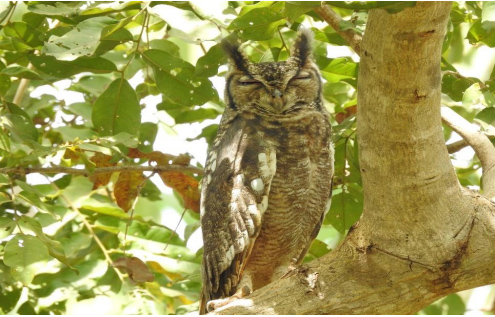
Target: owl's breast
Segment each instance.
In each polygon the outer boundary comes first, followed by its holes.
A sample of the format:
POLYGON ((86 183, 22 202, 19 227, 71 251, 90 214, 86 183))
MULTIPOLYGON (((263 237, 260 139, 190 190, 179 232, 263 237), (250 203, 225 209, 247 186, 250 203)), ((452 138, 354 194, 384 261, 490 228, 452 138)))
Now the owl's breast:
POLYGON ((274 122, 260 122, 261 127, 256 133, 262 134, 269 144, 276 146, 276 172, 273 178, 268 199, 268 207, 264 215, 260 234, 256 240, 251 259, 253 266, 266 268, 264 276, 274 275, 278 267, 287 267, 294 259, 298 259, 303 251, 313 239, 312 234, 321 221, 326 208, 326 204, 331 194, 331 180, 333 172, 333 159, 331 151, 331 129, 327 115, 315 112, 290 120, 274 122))

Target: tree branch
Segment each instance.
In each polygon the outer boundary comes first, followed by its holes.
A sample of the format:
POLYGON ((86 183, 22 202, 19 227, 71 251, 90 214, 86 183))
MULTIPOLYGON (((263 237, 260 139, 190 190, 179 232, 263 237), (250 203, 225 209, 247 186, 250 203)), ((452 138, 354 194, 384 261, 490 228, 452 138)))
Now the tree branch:
POLYGON ((340 23, 342 20, 342 18, 326 4, 325 4, 313 10, 326 22, 340 35, 346 40, 351 47, 356 53, 356 54, 361 55, 361 49, 360 44, 362 39, 360 35, 356 34, 353 30, 340 30, 340 23))
MULTIPOLYGON (((462 139, 458 141, 456 141, 446 145, 448 150, 449 154, 452 154, 457 152, 461 150, 466 147, 470 146, 470 145, 466 140, 462 139)), ((486 136, 489 140, 490 138, 490 140, 495 138, 495 136, 487 135, 486 136)))
MULTIPOLYGON (((432 263, 425 259, 418 261, 409 259, 410 255, 397 253, 370 245, 360 246, 360 226, 352 231, 340 247, 320 259, 298 268, 286 278, 276 281, 254 292, 249 296, 233 302, 211 313, 217 315, 318 315, 329 314, 348 315, 415 314, 422 308, 448 294, 495 282, 492 265, 495 255, 494 205, 485 198, 467 194, 466 199, 471 205, 468 210, 474 207, 478 211, 471 212, 461 228, 447 238, 458 245, 458 250, 442 262, 432 263)), ((429 249, 433 254, 440 246, 429 249)), ((392 237, 393 241, 401 242, 392 237)))
POLYGON ((489 198, 495 198, 495 148, 487 136, 475 129, 468 121, 451 109, 447 107, 442 107, 441 111, 442 115, 442 121, 460 135, 474 150, 480 161, 483 168, 482 187, 485 196, 489 198))
POLYGON ((123 165, 115 166, 95 168, 93 171, 82 169, 63 167, 45 167, 24 168, 20 167, 8 168, 0 168, 0 174, 19 174, 23 175, 33 173, 56 174, 62 173, 63 174, 68 174, 81 175, 86 177, 103 173, 130 171, 142 171, 140 172, 148 171, 156 173, 165 172, 186 172, 201 175, 205 172, 202 169, 192 166, 177 165, 153 166, 123 165))

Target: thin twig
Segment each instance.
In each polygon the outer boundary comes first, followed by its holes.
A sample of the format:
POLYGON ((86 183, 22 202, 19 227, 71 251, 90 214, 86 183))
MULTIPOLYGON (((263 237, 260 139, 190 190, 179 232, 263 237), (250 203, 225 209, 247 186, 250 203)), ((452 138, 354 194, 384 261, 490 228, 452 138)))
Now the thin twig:
POLYGON ((0 168, 0 174, 20 174, 22 175, 34 173, 55 174, 66 174, 81 175, 86 177, 103 173, 130 171, 142 171, 140 172, 148 171, 156 173, 165 172, 186 172, 201 175, 205 174, 203 170, 194 166, 174 165, 149 166, 129 165, 120 165, 118 166, 114 166, 95 168, 94 170, 90 171, 82 169, 63 167, 40 167, 26 168, 22 167, 6 168, 0 168))
POLYGON ((340 23, 343 19, 327 5, 323 4, 322 6, 316 8, 314 11, 328 24, 340 35, 347 41, 351 48, 355 51, 357 55, 361 55, 361 50, 360 45, 362 37, 356 33, 352 30, 348 29, 349 30, 340 30, 340 23))
POLYGON ((206 48, 204 47, 203 42, 199 41, 199 43, 198 43, 200 47, 202 50, 203 54, 206 54, 207 52, 206 48))
POLYGON ((177 223, 176 227, 168 240, 165 247, 164 246, 163 253, 167 249, 171 241, 171 239, 178 233, 176 233, 185 213, 187 209, 188 208, 184 208, 183 212, 182 213, 178 223, 177 223))
MULTIPOLYGON (((13 15, 17 5, 17 1, 15 1, 14 3, 13 1, 13 6, 11 8, 9 14, 8 12, 8 17, 6 23, 6 25, 9 24, 11 19, 13 15)), ((1 22, 3 23, 3 19, 1 22)))
POLYGON ((456 132, 473 148, 481 163, 483 170, 482 186, 484 195, 490 198, 495 197, 495 148, 487 136, 475 129, 468 121, 451 109, 447 107, 441 107, 442 121, 456 132))
MULTIPOLYGON (((24 78, 22 78, 19 83, 19 85, 16 91, 16 93, 13 100, 13 103, 17 105, 20 105, 24 96, 25 92, 29 85, 30 81, 30 79, 24 78)), ((30 62, 27 67, 30 70, 34 70, 34 67, 30 62)))
POLYGON ((149 14, 147 10, 143 9, 135 16, 134 16, 133 20, 135 20, 137 16, 143 12, 145 12, 145 18, 144 16, 142 27, 139 36, 137 40, 135 52, 132 55, 129 60, 126 64, 121 71, 121 75, 123 79, 124 78, 125 72, 128 67, 132 61, 133 61, 136 54, 139 50, 139 48, 144 30, 146 27, 146 23, 148 20, 148 18, 149 14))

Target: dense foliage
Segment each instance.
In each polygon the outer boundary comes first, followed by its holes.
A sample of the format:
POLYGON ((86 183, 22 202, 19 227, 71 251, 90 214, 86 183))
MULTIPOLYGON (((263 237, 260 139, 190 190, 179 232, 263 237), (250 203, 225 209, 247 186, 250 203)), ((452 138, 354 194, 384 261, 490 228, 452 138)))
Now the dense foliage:
MULTIPOLYGON (((218 92, 227 61, 219 43, 222 38, 229 37, 240 42, 253 61, 284 60, 300 25, 311 28, 315 35, 314 56, 325 80, 323 94, 332 118, 336 156, 333 202, 322 229, 307 255, 307 261, 331 252, 362 212, 362 189, 355 132, 358 59, 339 33, 347 29, 363 34, 369 9, 379 7, 394 12, 414 6, 415 2, 330 2, 331 6, 343 19, 337 32, 314 11, 322 2, 228 2, 213 5, 199 2, 95 2, 3 2, 0 22, 0 313, 37 314, 65 314, 91 312, 122 314, 178 314, 197 309, 200 287, 201 250, 193 239, 198 240, 199 183, 204 158, 190 157, 197 140, 212 142, 223 106, 222 96, 218 92), (173 141, 165 145, 161 135, 175 135, 180 142, 187 140, 181 133, 190 127, 201 128, 200 134, 187 139, 191 146, 189 153, 175 153, 173 141)), ((477 125, 489 136, 495 135, 495 74, 493 70, 495 39, 495 4, 491 2, 453 3, 450 21, 443 48, 443 103, 477 125)), ((468 153, 461 156, 453 155, 461 183, 466 186, 479 186, 479 161, 468 153)), ((464 313, 468 293, 449 296, 425 309, 424 313, 464 313)), ((446 141, 451 139, 452 130, 444 128, 446 141)))

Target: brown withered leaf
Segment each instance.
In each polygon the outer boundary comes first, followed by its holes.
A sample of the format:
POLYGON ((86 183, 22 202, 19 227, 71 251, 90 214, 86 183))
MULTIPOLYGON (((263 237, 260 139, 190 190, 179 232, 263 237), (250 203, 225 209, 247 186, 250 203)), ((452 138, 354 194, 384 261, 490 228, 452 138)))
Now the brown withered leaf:
POLYGON ((65 150, 63 158, 66 159, 70 159, 73 161, 77 161, 80 157, 82 152, 81 151, 78 147, 74 146, 70 147, 69 147, 65 150))
POLYGON ((174 189, 181 197, 184 203, 184 207, 198 213, 200 208, 200 200, 199 183, 196 179, 191 176, 178 172, 163 172, 159 174, 161 178, 165 185, 170 187, 174 189))
MULTIPOLYGON (((199 212, 200 204, 199 182, 194 177, 178 172, 161 172, 159 174, 165 185, 172 188, 181 196, 185 208, 189 209, 195 212, 199 212)), ((143 153, 136 149, 131 149, 127 155, 133 158, 147 158, 150 163, 155 163, 160 166, 164 166, 172 164, 177 165, 182 165, 186 166, 190 164, 191 158, 185 154, 181 154, 177 156, 163 153, 158 151, 154 151, 149 153, 143 153)))
POLYGON ((150 163, 154 162, 158 165, 170 165, 176 157, 172 155, 163 153, 158 151, 153 151, 153 152, 145 154, 147 159, 148 158, 150 163))
POLYGON ((147 154, 146 153, 142 153, 139 149, 135 148, 129 148, 128 151, 127 156, 131 158, 146 158, 147 156, 147 154))
POLYGON ((348 107, 342 112, 337 113, 335 118, 339 125, 340 124, 346 119, 356 114, 357 112, 357 105, 353 105, 353 106, 348 107))
MULTIPOLYGON (((107 173, 101 173, 89 176, 89 180, 93 183, 93 190, 97 189, 98 187, 107 185, 112 177, 112 171, 107 173)), ((96 152, 94 156, 89 159, 95 164, 96 168, 114 166, 117 164, 109 162, 112 158, 112 157, 99 152, 96 152)))
POLYGON ((190 164, 191 158, 191 157, 185 154, 180 154, 180 155, 176 157, 172 160, 172 164, 179 165, 181 165, 186 166, 190 164))
POLYGON ((138 196, 139 192, 139 187, 146 179, 144 175, 140 172, 121 172, 115 184, 114 191, 114 195, 116 199, 118 206, 122 208, 127 213, 132 207, 134 200, 138 196))
POLYGON ((117 268, 122 272, 128 273, 130 279, 135 283, 153 282, 155 276, 151 272, 147 266, 143 261, 136 257, 122 257, 114 260, 113 266, 117 268))

